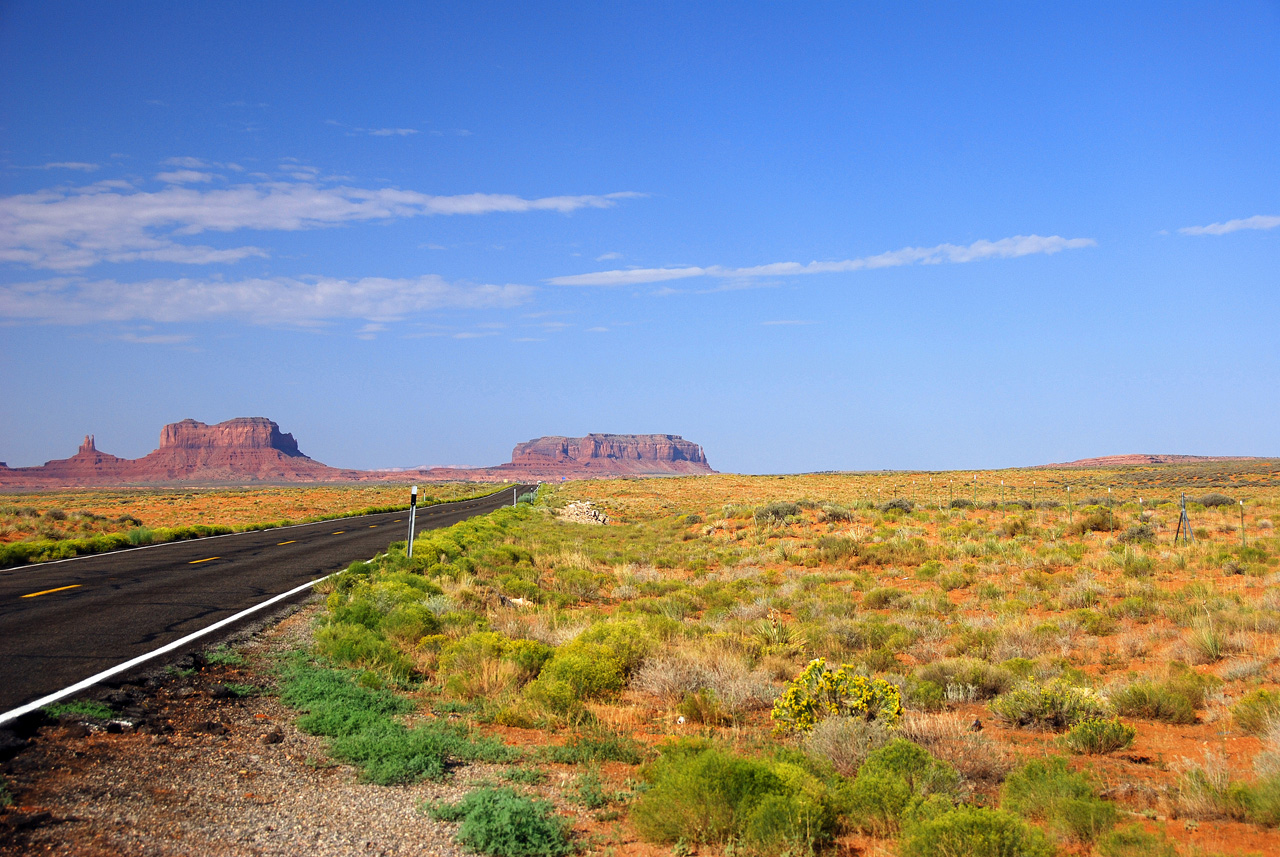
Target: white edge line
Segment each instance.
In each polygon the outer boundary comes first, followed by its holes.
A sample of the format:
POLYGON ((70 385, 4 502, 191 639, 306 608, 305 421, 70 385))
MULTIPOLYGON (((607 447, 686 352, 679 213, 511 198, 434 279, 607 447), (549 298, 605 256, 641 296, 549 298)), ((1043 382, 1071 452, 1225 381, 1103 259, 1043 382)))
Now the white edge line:
MULTIPOLYGON (((277 527, 268 527, 185 539, 181 539, 96 553, 83 554, 62 559, 31 563, 0 569, 0 574, 6 574, 25 569, 42 568, 62 563, 136 551, 199 542, 210 539, 259 534, 307 526, 317 526, 330 523, 404 512, 409 511, 407 506, 404 510, 375 513, 291 524, 277 527)), ((460 500, 438 502, 419 507, 422 511, 448 506, 489 499, 506 490, 500 489, 488 495, 460 500)))
POLYGON ((0 715, 0 726, 22 716, 80 692, 111 677, 127 671, 147 661, 172 651, 280 601, 297 594, 341 572, 339 571, 299 586, 221 620, 152 651, 115 666, 53 693, 0 715))
MULTIPOLYGON (((0 725, 6 724, 27 714, 66 698, 152 659, 172 651, 280 601, 286 599, 338 574, 342 574, 343 569, 289 590, 152 651, 110 668, 56 692, 14 709, 0 714, 0 725)), ((471 500, 487 499, 500 492, 489 495, 471 500)), ((433 504, 430 509, 448 504, 433 504)), ((458 504, 471 501, 452 501, 458 504)))

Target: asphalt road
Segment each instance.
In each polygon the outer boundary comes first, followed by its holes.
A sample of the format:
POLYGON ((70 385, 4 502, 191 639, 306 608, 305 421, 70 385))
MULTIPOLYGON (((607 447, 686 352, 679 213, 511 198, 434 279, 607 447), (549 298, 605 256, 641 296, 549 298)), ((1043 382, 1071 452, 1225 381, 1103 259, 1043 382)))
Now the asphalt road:
MULTIPOLYGON (((383 551, 391 542, 407 538, 408 511, 401 511, 179 542, 0 571, 0 712, 8 711, 167 644, 272 597, 383 551)), ((509 489, 485 498, 418 508, 416 531, 447 526, 513 502, 509 489)))

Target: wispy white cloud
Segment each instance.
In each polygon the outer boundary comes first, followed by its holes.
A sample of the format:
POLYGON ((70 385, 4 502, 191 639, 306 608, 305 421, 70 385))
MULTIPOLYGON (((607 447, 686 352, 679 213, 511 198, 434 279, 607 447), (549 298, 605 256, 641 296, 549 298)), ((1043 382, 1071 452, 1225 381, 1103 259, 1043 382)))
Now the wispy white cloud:
POLYGON ((369 128, 350 126, 337 120, 329 119, 324 123, 342 129, 350 136, 366 135, 377 137, 409 136, 421 133, 418 129, 393 127, 369 128))
POLYGON ((1222 235, 1241 230, 1268 230, 1280 226, 1280 216, 1256 215, 1251 217, 1210 224, 1205 226, 1195 226, 1183 227, 1178 230, 1181 234, 1192 235, 1222 235))
POLYGON ((614 260, 622 258, 622 254, 618 252, 607 252, 600 255, 595 258, 596 261, 601 261, 614 260))
POLYGON ((100 169, 100 165, 95 163, 79 162, 51 162, 36 167, 36 169, 48 170, 55 169, 61 169, 88 172, 93 172, 100 169))
POLYGON ((214 177, 213 173, 188 169, 184 169, 159 173, 155 176, 156 180, 169 184, 207 183, 213 181, 214 177))
POLYGON ((162 173, 156 178, 169 184, 156 192, 138 189, 120 181, 99 183, 79 188, 59 188, 0 198, 0 261, 68 272, 101 263, 144 259, 199 264, 223 263, 267 253, 257 246, 222 249, 186 245, 180 239, 208 232, 232 232, 240 230, 294 231, 414 217, 550 211, 568 213, 582 209, 611 207, 621 200, 644 195, 633 192, 529 198, 508 194, 478 193, 442 196, 394 188, 362 188, 323 179, 316 168, 289 162, 280 166, 291 181, 262 176, 259 180, 209 188, 187 187, 188 183, 205 183, 219 176, 196 158, 179 158, 169 163, 184 168, 162 173))
POLYGON ((163 164, 167 166, 189 169, 207 169, 214 165, 202 159, 188 156, 172 157, 165 160, 163 164))
POLYGON ((994 241, 981 240, 967 246, 943 244, 927 248, 909 247, 876 255, 840 261, 800 263, 784 262, 750 267, 698 266, 615 270, 549 278, 547 282, 554 285, 585 286, 621 286, 661 282, 696 277, 741 278, 775 277, 856 271, 921 264, 961 263, 997 258, 1011 258, 1034 254, 1052 254, 1064 250, 1096 246, 1095 240, 1084 238, 1069 239, 1058 236, 1019 235, 994 241))
POLYGON ((115 339, 126 342, 138 344, 165 345, 175 345, 184 344, 192 340, 192 336, 185 334, 142 334, 130 332, 118 334, 115 339))
POLYGON ((496 285, 449 282, 434 274, 410 278, 364 278, 352 280, 324 277, 278 277, 225 281, 217 279, 160 279, 128 283, 72 277, 25 283, 0 285, 0 318, 66 325, 78 325, 102 322, 141 322, 164 323, 233 320, 261 324, 308 326, 351 318, 381 325, 416 314, 447 309, 484 309, 513 307, 528 301, 534 289, 523 285, 496 285))

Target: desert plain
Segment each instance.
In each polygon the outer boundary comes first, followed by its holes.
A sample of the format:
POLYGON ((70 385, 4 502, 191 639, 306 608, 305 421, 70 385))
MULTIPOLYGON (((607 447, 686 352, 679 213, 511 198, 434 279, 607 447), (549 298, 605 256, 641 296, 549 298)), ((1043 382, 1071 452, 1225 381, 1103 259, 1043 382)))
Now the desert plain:
MULTIPOLYGON (((1006 854, 1195 855, 1280 853, 1280 489, 1274 459, 1071 469, 699 477, 578 481, 544 486, 527 503, 418 537, 411 560, 401 544, 330 581, 285 624, 217 648, 148 681, 58 708, 4 770, 8 853, 288 853, 315 832, 316 853, 444 853, 460 847, 491 854, 1006 854), (352 837, 298 807, 363 794, 385 811, 352 837), (227 788, 183 786, 226 776, 227 788)), ((184 492, 82 491, 5 497, 7 539, 39 536, 14 524, 60 510, 59 534, 73 535, 69 521, 89 520, 101 530, 184 524, 192 507, 200 523, 232 525, 379 505, 394 487, 320 487, 184 492)))

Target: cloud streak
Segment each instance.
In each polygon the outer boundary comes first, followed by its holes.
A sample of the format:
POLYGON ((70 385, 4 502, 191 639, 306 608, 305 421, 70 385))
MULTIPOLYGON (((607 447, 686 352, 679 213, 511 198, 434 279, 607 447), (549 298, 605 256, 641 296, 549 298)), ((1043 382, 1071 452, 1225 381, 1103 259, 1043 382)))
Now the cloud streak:
POLYGON ((205 233, 229 233, 243 230, 296 231, 427 216, 477 215, 547 211, 569 213, 582 209, 602 209, 643 194, 625 192, 600 195, 565 195, 531 199, 509 194, 478 193, 442 196, 394 188, 365 188, 330 183, 316 177, 316 171, 290 165, 292 181, 263 180, 222 187, 188 187, 221 178, 199 168, 207 166, 193 157, 171 160, 179 169, 157 175, 167 186, 151 192, 118 181, 100 182, 85 187, 53 189, 0 198, 0 261, 57 271, 76 271, 98 263, 146 260, 201 264, 224 263, 267 254, 261 247, 249 246, 226 249, 189 245, 182 239, 205 233))
POLYGON ((1065 250, 1096 246, 1095 240, 1084 238, 1069 239, 1058 236, 1019 235, 994 241, 981 240, 966 246, 947 244, 926 248, 909 247, 872 256, 838 261, 801 263, 784 262, 748 267, 701 266, 614 270, 550 278, 546 282, 554 285, 577 286, 621 286, 654 283, 696 277, 739 278, 743 279, 846 272, 912 265, 961 263, 999 258, 1012 258, 1035 254, 1052 254, 1065 250))
POLYGON ((224 281, 216 279, 159 279, 128 283, 72 277, 0 286, 0 319, 76 326, 101 322, 141 322, 164 323, 222 321, 229 320, 271 325, 314 326, 340 320, 363 320, 379 325, 430 311, 506 308, 524 304, 534 292, 531 287, 516 284, 496 285, 449 282, 434 274, 410 278, 363 278, 350 280, 327 277, 276 277, 224 281))
POLYGON ((1280 226, 1280 216, 1255 215, 1247 218, 1235 219, 1220 223, 1215 223, 1203 226, 1192 226, 1180 228, 1179 233, 1187 235, 1222 235, 1241 230, 1268 230, 1280 226))

